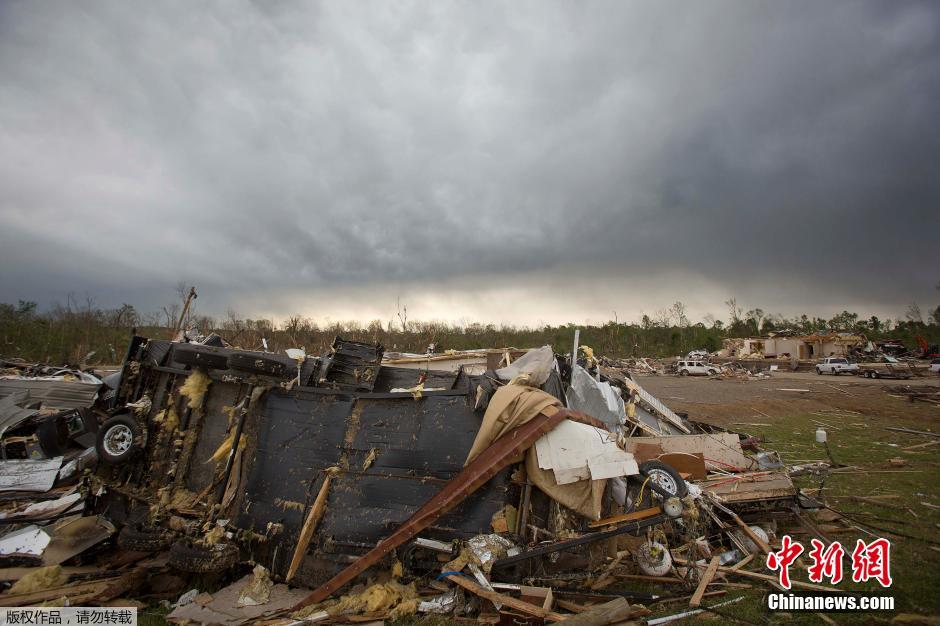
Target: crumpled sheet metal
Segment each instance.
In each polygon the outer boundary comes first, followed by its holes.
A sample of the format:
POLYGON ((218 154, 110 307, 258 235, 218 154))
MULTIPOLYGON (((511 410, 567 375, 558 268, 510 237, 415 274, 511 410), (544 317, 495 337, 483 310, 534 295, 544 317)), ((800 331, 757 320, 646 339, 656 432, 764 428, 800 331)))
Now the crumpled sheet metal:
POLYGON ((583 412, 600 420, 614 432, 620 432, 626 421, 626 410, 624 402, 618 391, 608 383, 597 382, 583 367, 575 365, 573 369, 571 386, 568 393, 568 403, 570 408, 583 412))

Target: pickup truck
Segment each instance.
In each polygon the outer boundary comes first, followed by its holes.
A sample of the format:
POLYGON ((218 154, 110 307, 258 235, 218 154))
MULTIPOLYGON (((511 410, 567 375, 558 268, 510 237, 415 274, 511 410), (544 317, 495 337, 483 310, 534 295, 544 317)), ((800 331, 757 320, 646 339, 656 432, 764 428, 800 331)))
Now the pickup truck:
POLYGON ((833 375, 838 375, 843 373, 858 374, 859 366, 855 363, 851 363, 845 358, 830 357, 824 359, 814 367, 817 374, 829 373, 833 375))

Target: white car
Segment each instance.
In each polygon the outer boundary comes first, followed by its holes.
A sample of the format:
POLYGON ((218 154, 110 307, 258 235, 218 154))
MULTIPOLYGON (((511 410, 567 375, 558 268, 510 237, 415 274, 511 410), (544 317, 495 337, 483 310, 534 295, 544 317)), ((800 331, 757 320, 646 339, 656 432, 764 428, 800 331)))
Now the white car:
POLYGON ((940 374, 940 359, 933 359, 929 367, 929 371, 939 374, 940 374))
POLYGON ((851 363, 845 358, 830 357, 826 358, 815 366, 816 374, 830 373, 833 375, 838 375, 843 373, 856 374, 860 367, 855 363, 851 363))
POLYGON ((680 376, 699 375, 705 376, 710 375, 717 375, 719 371, 717 367, 709 363, 701 361, 695 361, 683 360, 678 362, 677 366, 677 370, 680 376))

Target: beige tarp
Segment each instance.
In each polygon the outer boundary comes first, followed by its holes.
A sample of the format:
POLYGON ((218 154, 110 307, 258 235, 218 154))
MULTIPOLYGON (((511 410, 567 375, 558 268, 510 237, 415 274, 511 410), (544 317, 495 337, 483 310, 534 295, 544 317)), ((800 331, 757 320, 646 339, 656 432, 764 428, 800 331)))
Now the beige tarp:
POLYGON ((553 499, 565 506, 594 521, 601 519, 602 499, 607 480, 583 480, 563 485, 557 485, 553 471, 540 469, 535 448, 534 446, 528 450, 526 457, 526 469, 529 477, 536 486, 553 499))
POLYGON ((465 462, 465 466, 486 449, 497 439, 506 433, 526 423, 542 412, 552 416, 560 407, 559 400, 549 394, 538 389, 521 385, 506 385, 498 389, 491 398, 476 438, 465 462))
MULTIPOLYGON (((470 462, 493 442, 504 434, 531 420, 540 413, 552 414, 560 408, 556 398, 538 389, 521 385, 507 385, 498 389, 491 399, 479 430, 466 462, 470 462)), ((526 454, 526 467, 533 484, 559 503, 593 520, 601 518, 601 502, 607 480, 584 480, 564 485, 557 485, 552 470, 540 470, 534 445, 526 454)))

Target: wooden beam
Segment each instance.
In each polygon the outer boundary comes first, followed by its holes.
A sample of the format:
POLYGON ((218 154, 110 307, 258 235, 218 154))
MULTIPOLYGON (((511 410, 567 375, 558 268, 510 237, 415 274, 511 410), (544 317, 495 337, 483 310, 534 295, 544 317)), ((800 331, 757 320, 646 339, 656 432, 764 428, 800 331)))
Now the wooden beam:
POLYGON ((647 518, 662 513, 661 507, 653 507, 625 514, 605 518, 589 524, 589 528, 595 528, 602 527, 628 521, 647 518))
POLYGON ((480 597, 491 601, 540 618, 555 621, 563 621, 569 617, 518 599, 511 596, 488 590, 466 577, 460 574, 447 576, 445 580, 453 583, 480 597))
POLYGON ((707 568, 702 576, 696 589, 689 603, 690 608, 697 608, 700 604, 707 587, 712 581, 717 571, 720 561, 720 556, 714 556, 711 560, 707 568))
POLYGON ((325 512, 329 490, 334 468, 329 468, 313 505, 302 527, 285 580, 288 583, 295 575, 305 555, 315 531, 325 512))

